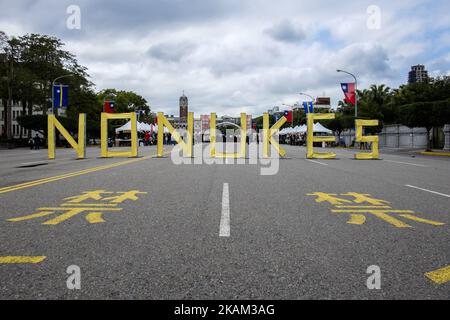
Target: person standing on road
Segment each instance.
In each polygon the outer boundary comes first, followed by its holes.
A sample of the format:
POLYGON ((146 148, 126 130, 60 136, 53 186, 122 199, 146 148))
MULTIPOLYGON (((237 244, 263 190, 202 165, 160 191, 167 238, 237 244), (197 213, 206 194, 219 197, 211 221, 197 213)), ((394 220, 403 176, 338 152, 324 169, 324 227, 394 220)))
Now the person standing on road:
POLYGON ((35 148, 34 141, 34 140, 31 136, 28 142, 29 146, 30 146, 30 150, 33 150, 35 148))
POLYGON ((34 148, 37 150, 41 149, 40 148, 40 138, 38 134, 36 134, 34 138, 34 148))
POLYGON ((145 135, 145 139, 144 137, 145 143, 146 146, 150 145, 150 141, 151 137, 150 132, 146 132, 145 135))

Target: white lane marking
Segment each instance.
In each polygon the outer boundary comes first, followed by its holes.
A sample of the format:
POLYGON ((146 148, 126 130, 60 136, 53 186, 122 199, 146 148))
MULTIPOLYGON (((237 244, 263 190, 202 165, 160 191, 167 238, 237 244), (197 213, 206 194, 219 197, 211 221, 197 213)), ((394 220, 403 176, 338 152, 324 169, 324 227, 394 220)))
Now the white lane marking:
POLYGON ((307 161, 322 165, 327 166, 328 166, 328 164, 313 160, 309 159, 304 159, 307 161))
POLYGON ((220 225, 220 229, 219 236, 222 237, 229 237, 230 235, 230 216, 229 195, 229 187, 228 183, 224 183, 223 185, 222 204, 222 209, 220 225))
POLYGON ((407 187, 416 189, 431 193, 439 195, 450 198, 450 195, 441 193, 439 192, 434 191, 422 188, 416 186, 408 185, 404 185, 407 187))
POLYGON ((430 166, 419 164, 417 164, 406 162, 397 161, 384 159, 382 160, 384 161, 400 164, 410 165, 414 166, 423 167, 428 167, 430 166))

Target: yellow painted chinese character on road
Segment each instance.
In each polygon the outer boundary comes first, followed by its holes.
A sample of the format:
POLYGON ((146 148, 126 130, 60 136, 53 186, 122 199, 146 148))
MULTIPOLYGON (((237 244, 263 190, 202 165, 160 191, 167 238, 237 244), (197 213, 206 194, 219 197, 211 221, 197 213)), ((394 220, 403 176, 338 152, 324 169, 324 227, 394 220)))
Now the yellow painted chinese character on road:
POLYGON ((36 213, 28 215, 10 219, 7 221, 16 222, 31 220, 53 215, 57 216, 42 223, 45 225, 56 225, 68 220, 71 218, 83 213, 86 214, 85 218, 90 224, 106 222, 103 218, 103 214, 107 212, 118 212, 124 210, 121 208, 117 208, 118 204, 122 203, 128 200, 134 201, 138 200, 137 195, 148 193, 135 190, 124 192, 117 192, 117 193, 103 190, 86 191, 79 195, 73 196, 63 199, 68 201, 62 204, 58 207, 46 207, 38 208, 36 213), (88 199, 91 203, 85 203, 88 199), (103 195, 108 195, 108 197, 104 197, 103 195))
POLYGON ((102 194, 111 194, 114 192, 108 192, 104 190, 96 190, 92 191, 82 192, 82 195, 78 195, 66 198, 63 200, 71 200, 66 202, 70 203, 78 203, 82 202, 86 200, 102 200, 102 194))
POLYGON ((339 196, 348 197, 352 197, 352 199, 338 198, 336 194, 331 194, 320 192, 317 192, 306 195, 317 197, 315 201, 319 203, 327 202, 335 206, 331 211, 333 213, 350 213, 350 218, 347 222, 348 224, 361 225, 366 222, 366 214, 374 216, 398 228, 411 228, 413 227, 397 218, 400 217, 412 221, 437 226, 445 225, 445 223, 435 221, 419 217, 411 210, 396 210, 389 206, 390 202, 383 200, 374 198, 369 194, 363 194, 354 192, 350 192, 342 194, 339 196))
POLYGON ((317 202, 319 203, 324 202, 328 202, 331 204, 335 205, 339 205, 347 203, 351 203, 352 201, 344 199, 341 199, 337 197, 336 198, 337 194, 331 194, 320 192, 314 192, 316 193, 308 194, 306 195, 311 196, 317 196, 316 201, 317 202))
POLYGON ((141 192, 137 190, 131 190, 133 191, 123 192, 116 192, 121 195, 117 196, 109 197, 102 199, 105 201, 110 201, 113 203, 121 203, 127 200, 131 200, 134 201, 138 200, 138 197, 135 195, 142 194, 146 194, 146 192, 141 192))

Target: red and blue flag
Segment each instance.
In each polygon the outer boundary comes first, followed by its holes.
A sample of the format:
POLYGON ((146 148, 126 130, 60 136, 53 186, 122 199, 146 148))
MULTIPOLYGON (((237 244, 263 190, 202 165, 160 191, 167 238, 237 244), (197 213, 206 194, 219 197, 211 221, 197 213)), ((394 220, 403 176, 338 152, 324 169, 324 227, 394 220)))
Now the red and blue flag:
POLYGON ((284 116, 287 120, 287 122, 292 123, 293 121, 293 111, 284 111, 284 116))
POLYGON ((104 107, 103 112, 108 113, 114 113, 115 111, 115 102, 113 101, 108 101, 108 100, 104 102, 104 107))
POLYGON ((346 103, 350 103, 353 105, 357 104, 356 103, 356 88, 355 83, 341 83, 341 87, 343 92, 344 92, 345 97, 344 102, 346 103))

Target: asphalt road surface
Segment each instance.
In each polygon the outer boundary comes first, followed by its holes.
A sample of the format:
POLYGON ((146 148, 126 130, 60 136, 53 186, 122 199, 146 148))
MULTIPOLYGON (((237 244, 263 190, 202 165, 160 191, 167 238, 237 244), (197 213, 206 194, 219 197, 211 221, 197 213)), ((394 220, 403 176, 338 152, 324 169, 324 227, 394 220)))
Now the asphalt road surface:
POLYGON ((286 146, 287 158, 280 160, 277 175, 261 175, 262 164, 233 164, 232 159, 223 164, 174 164, 169 157, 157 159, 155 147, 141 148, 139 159, 99 159, 100 148, 89 148, 87 160, 76 160, 72 149, 57 150, 57 160, 46 161, 46 150, 0 150, 0 299, 347 299, 450 299, 450 159, 395 153, 381 153, 382 160, 368 161, 351 160, 355 151, 337 149, 338 160, 306 161, 304 148, 286 146), (67 283, 77 284, 77 266, 80 271, 80 289, 70 290, 67 283))

